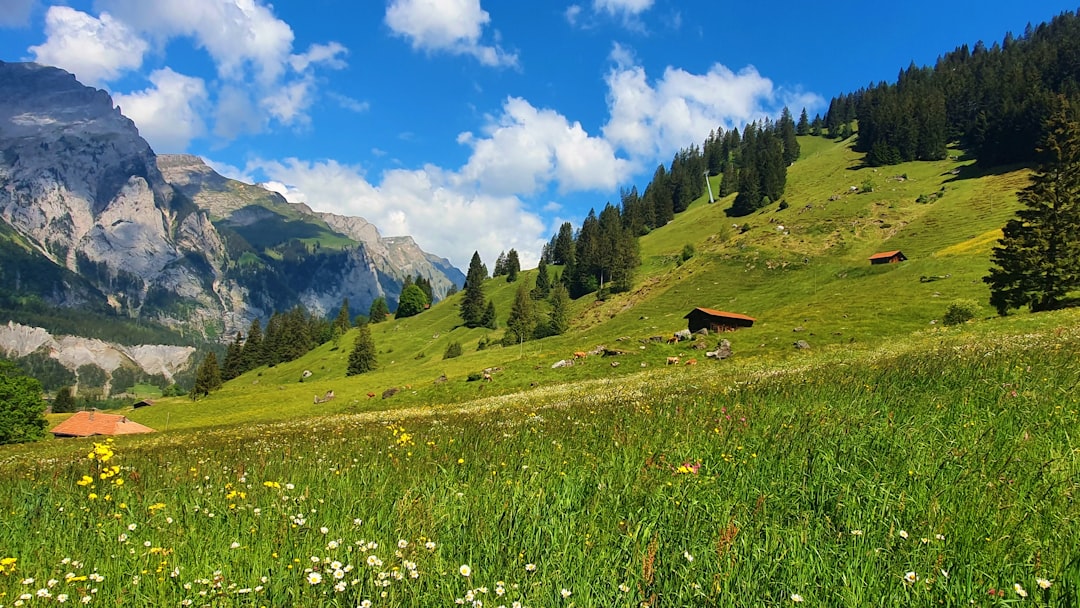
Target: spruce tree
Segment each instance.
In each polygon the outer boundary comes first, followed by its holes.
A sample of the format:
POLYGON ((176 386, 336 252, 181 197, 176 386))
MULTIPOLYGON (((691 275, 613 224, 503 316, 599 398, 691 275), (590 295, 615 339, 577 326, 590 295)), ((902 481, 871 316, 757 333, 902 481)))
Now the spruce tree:
POLYGON ((348 359, 346 375, 350 376, 368 372, 377 369, 377 362, 375 345, 371 333, 369 324, 364 323, 360 325, 357 337, 348 359))
POLYGON ((230 380, 239 376, 245 370, 242 370, 242 362, 243 342, 241 333, 237 332, 233 342, 227 347, 226 355, 222 365, 222 376, 223 380, 230 380))
POLYGON ((338 314, 332 326, 341 333, 348 331, 352 325, 348 298, 344 298, 338 314))
POLYGON ((385 321, 390 312, 385 297, 379 296, 373 300, 369 308, 369 322, 373 323, 377 323, 385 321))
POLYGON ((515 296, 507 322, 507 335, 510 343, 518 343, 532 338, 536 325, 534 305, 525 284, 521 284, 515 292, 515 296))
POLYGON ((537 266, 537 276, 535 282, 535 286, 529 295, 535 300, 541 300, 547 297, 551 289, 551 279, 546 262, 542 256, 537 266))
POLYGON ((478 252, 474 252, 467 272, 463 298, 460 304, 460 315, 465 326, 471 328, 483 326, 485 300, 483 290, 483 282, 487 275, 480 258, 478 252))
POLYGON ((521 268, 518 252, 512 248, 507 254, 505 262, 506 280, 508 282, 515 282, 517 279, 520 272, 521 268))
POLYGON ((497 329, 496 309, 493 300, 487 299, 487 305, 481 318, 479 326, 491 329, 497 329))
POLYGON ((995 266, 983 280, 990 285, 991 295, 990 302, 1002 316, 1010 309, 1026 306, 1033 312, 1058 308, 1064 305, 1069 294, 1080 288, 1080 125, 1071 114, 1068 102, 1064 97, 1059 97, 1045 125, 1044 137, 1038 152, 1040 164, 1031 178, 1031 184, 1019 194, 1022 207, 1003 229, 1003 236, 990 257, 995 266))
POLYGON ((570 222, 565 222, 561 225, 552 247, 552 258, 551 262, 556 265, 565 265, 573 263, 575 254, 575 242, 573 226, 570 222))
POLYGON ((550 333, 553 335, 560 335, 566 332, 569 327, 569 315, 570 297, 566 288, 561 283, 554 286, 549 297, 549 302, 551 306, 551 310, 549 320, 550 333))
POLYGON ((214 352, 209 351, 196 371, 196 376, 194 384, 189 394, 190 398, 194 400, 201 396, 207 396, 211 391, 216 390, 221 387, 222 383, 221 371, 218 366, 217 358, 214 352))
POLYGON ((67 413, 76 411, 76 402, 70 386, 60 387, 52 403, 52 413, 67 413))
POLYGON ((257 318, 252 321, 245 341, 242 348, 240 369, 242 373, 263 365, 265 361, 262 345, 263 339, 263 334, 260 320, 257 318))
POLYGON ((810 134, 810 125, 808 115, 804 106, 801 113, 799 120, 796 126, 796 134, 800 136, 805 136, 810 134))

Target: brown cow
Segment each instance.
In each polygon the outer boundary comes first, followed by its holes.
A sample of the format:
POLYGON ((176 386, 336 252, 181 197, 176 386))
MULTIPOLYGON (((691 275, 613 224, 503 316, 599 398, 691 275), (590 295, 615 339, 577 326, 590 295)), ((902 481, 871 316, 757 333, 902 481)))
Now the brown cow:
POLYGON ((684 365, 690 366, 692 365, 696 365, 698 361, 694 358, 692 358, 685 361, 684 365))
POLYGON ((679 357, 675 356, 669 356, 666 361, 668 365, 678 365, 679 361, 679 357))
POLYGON ((577 351, 573 353, 573 358, 576 359, 584 359, 587 357, 587 353, 582 351, 577 351))

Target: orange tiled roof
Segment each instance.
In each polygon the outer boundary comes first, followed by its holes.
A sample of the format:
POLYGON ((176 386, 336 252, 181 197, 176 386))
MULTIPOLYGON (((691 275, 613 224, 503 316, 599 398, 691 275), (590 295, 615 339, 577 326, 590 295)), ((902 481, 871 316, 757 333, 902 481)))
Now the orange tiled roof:
POLYGON ((699 310, 709 315, 727 318, 741 319, 753 322, 757 319, 745 315, 701 307, 698 307, 694 310, 699 310))
POLYGON ((50 432, 57 436, 72 436, 117 435, 156 432, 153 429, 132 421, 121 415, 107 414, 94 411, 80 411, 55 427, 50 432))
POLYGON ((882 252, 873 254, 869 259, 871 260, 878 259, 886 259, 894 257, 898 254, 903 254, 899 249, 894 251, 882 252))

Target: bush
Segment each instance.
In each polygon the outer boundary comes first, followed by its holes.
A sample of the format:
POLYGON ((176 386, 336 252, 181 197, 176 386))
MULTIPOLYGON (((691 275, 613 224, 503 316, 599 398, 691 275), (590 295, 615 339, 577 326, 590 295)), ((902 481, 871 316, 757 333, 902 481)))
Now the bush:
POLYGON ((959 325, 975 318, 979 313, 980 307, 978 303, 973 300, 967 299, 959 299, 950 304, 944 316, 943 321, 944 325, 959 325))
POLYGON ((779 205, 778 209, 781 210, 785 210, 789 208, 789 204, 786 200, 782 200, 779 205))
POLYGON ((461 344, 456 341, 449 344, 446 349, 444 353, 444 359, 449 359, 458 357, 462 355, 463 353, 461 344))
POLYGON ((695 253, 695 249, 693 245, 688 242, 682 249, 681 257, 681 261, 685 262, 686 261, 693 257, 695 253))

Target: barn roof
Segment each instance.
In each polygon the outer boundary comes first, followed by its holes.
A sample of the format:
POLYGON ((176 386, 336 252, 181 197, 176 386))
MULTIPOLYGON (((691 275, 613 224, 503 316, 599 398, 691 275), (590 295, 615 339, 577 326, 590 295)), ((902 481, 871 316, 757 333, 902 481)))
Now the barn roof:
POLYGON ((57 436, 77 436, 81 437, 97 435, 120 435, 155 432, 153 429, 132 421, 121 415, 107 414, 94 411, 81 411, 72 416, 49 431, 57 436))
POLYGON ((700 311, 708 315, 716 317, 739 319, 753 322, 757 319, 742 314, 722 311, 701 307, 697 307, 683 318, 688 318, 695 311, 700 311))
POLYGON ((898 255, 904 256, 900 250, 893 250, 895 251, 880 252, 872 255, 868 259, 872 260, 879 259, 888 259, 898 255))

